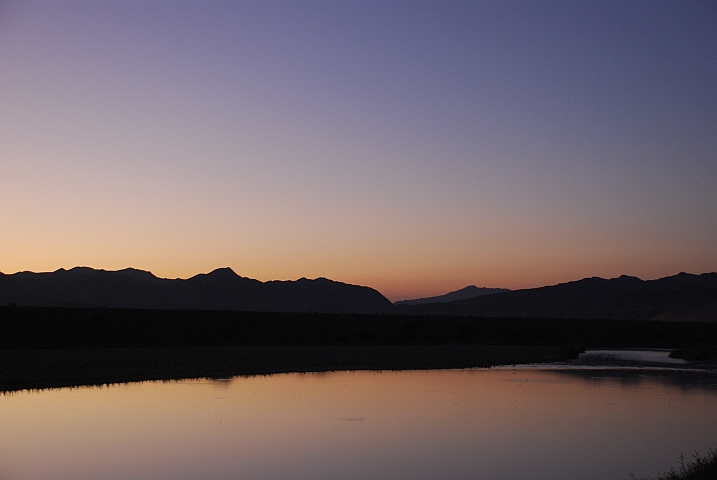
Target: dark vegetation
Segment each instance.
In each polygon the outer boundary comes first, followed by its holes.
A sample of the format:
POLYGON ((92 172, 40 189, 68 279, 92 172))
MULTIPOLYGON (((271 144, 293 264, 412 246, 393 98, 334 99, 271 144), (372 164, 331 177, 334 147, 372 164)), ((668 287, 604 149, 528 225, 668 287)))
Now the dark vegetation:
POLYGON ((508 364, 558 361, 562 358, 562 351, 555 347, 487 346, 456 345, 450 346, 425 346, 260 346, 238 347, 182 347, 14 350, 0 350, 0 392, 28 389, 107 384, 151 380, 175 380, 189 378, 228 378, 239 375, 251 375, 296 372, 318 372, 348 370, 402 370, 487 367, 508 364))
POLYGON ((712 351, 717 343, 717 322, 673 322, 622 320, 589 320, 534 318, 489 318, 458 316, 404 315, 324 314, 190 310, 162 310, 17 307, 0 307, 0 349, 172 347, 221 346, 271 346, 362 345, 370 346, 417 345, 464 345, 585 346, 609 348, 671 348, 712 351))
POLYGON ((609 348, 676 348, 712 351, 717 343, 717 322, 672 322, 613 320, 520 319, 434 316, 281 313, 192 310, 157 310, 86 308, 52 308, 0 306, 0 390, 109 383, 140 380, 230 376, 268 373, 365 369, 419 369, 484 367, 503 364, 554 361, 576 357, 585 346, 609 348))
POLYGON ((677 358, 695 362, 704 362, 713 363, 717 362, 717 345, 713 345, 711 346, 707 346, 691 348, 684 348, 673 350, 669 356, 673 358, 677 358))
POLYGON ((692 461, 686 462, 684 456, 680 454, 679 463, 679 470, 672 469, 668 472, 666 472, 651 480, 713 480, 717 479, 717 450, 709 450, 706 455, 694 454, 692 461))

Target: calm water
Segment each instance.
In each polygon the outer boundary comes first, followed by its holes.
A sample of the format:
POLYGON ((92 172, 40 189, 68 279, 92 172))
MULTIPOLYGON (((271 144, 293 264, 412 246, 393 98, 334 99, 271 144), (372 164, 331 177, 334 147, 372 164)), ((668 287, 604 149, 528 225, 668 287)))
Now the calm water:
POLYGON ((674 464, 680 452, 688 454, 717 445, 717 377, 714 372, 687 370, 661 352, 591 352, 575 364, 509 369, 384 372, 344 372, 321 374, 288 374, 215 381, 155 382, 104 387, 22 392, 0 397, 0 479, 195 479, 280 478, 403 479, 628 479, 630 473, 653 476, 674 464))

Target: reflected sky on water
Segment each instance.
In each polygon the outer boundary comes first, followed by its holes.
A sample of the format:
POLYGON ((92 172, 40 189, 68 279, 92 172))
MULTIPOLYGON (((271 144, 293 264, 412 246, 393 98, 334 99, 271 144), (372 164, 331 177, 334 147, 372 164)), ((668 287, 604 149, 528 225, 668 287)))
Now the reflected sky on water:
POLYGON ((0 397, 0 479, 250 478, 313 478, 386 479, 392 478, 581 479, 629 478, 630 473, 653 476, 675 464, 678 455, 717 446, 717 377, 712 370, 657 359, 641 367, 635 358, 616 358, 617 362, 633 362, 605 368, 595 363, 591 352, 570 364, 467 370, 287 374, 215 380, 137 383, 103 387, 20 392, 0 397))

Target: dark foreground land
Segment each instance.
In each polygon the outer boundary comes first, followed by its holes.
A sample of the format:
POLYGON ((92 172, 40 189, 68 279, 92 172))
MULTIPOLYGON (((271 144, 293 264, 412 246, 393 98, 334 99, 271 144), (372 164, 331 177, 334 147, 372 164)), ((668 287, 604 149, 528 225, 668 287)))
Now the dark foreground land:
POLYGON ((455 345, 450 346, 292 346, 224 347, 185 347, 78 349, 10 350, 0 351, 0 391, 5 392, 18 390, 106 384, 153 380, 174 380, 192 378, 227 378, 240 375, 255 375, 296 372, 320 372, 346 370, 403 370, 482 367, 510 364, 557 361, 563 358, 560 347, 478 346, 455 345))
POLYGON ((310 314, 179 310, 153 310, 85 308, 0 307, 0 391, 151 380, 210 377, 223 378, 238 375, 341 370, 423 369, 484 367, 509 364, 555 361, 575 356, 582 346, 601 348, 678 348, 686 358, 694 351, 709 360, 717 342, 717 323, 523 318, 518 319, 416 315, 310 314))
POLYGON ((695 454, 691 461, 687 460, 681 454, 679 464, 679 470, 673 469, 660 475, 654 479, 650 478, 649 480, 712 480, 717 479, 717 450, 711 449, 705 455, 695 454))

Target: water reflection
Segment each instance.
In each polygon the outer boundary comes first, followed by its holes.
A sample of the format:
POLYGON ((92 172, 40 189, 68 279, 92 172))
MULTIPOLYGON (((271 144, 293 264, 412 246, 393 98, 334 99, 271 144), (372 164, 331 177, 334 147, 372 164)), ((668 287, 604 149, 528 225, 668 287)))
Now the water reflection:
POLYGON ((539 368, 392 372, 345 372, 314 374, 289 374, 216 380, 131 384, 102 388, 83 388, 20 393, 0 397, 0 479, 247 478, 313 478, 382 479, 395 478, 582 479, 629 478, 629 473, 649 476, 671 467, 677 455, 717 445, 717 396, 714 373, 675 368, 669 373, 651 367, 641 370, 634 364, 610 370, 578 362, 539 368), (693 381, 700 374, 707 380, 693 381))
POLYGON ((717 367, 708 364, 690 363, 681 359, 674 359, 669 357, 670 350, 590 350, 580 355, 576 360, 552 364, 538 364, 503 367, 498 368, 510 370, 533 370, 550 371, 562 376, 593 383, 613 382, 628 386, 637 386, 645 382, 658 383, 688 391, 703 389, 717 392, 717 367))

